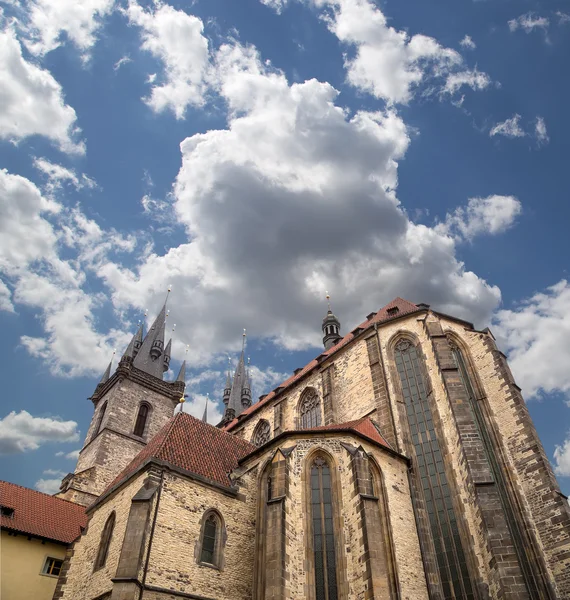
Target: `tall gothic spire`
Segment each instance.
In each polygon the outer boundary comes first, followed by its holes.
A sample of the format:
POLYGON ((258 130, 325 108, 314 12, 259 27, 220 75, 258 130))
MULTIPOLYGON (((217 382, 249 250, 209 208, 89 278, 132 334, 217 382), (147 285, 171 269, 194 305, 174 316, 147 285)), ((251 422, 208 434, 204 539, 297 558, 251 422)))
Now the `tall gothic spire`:
POLYGON ((142 344, 143 336, 143 322, 140 322, 139 326, 136 333, 133 336, 124 354, 123 353, 123 358, 134 358, 138 352, 142 344))
POLYGON ((206 400, 205 407, 202 419, 203 422, 206 423, 208 422, 207 417, 208 410, 209 394, 206 394, 206 400))
POLYGON ((229 372, 226 383, 226 387, 224 391, 224 403, 226 407, 225 413, 222 422, 227 422, 240 415, 243 411, 251 405, 251 391, 249 385, 249 379, 245 364, 245 354, 246 330, 244 329, 241 354, 233 378, 233 382, 230 381, 230 376, 229 372))
POLYGON ((134 358, 133 365, 137 368, 160 379, 163 377, 165 359, 164 358, 164 344, 166 312, 166 301, 144 339, 139 350, 134 358))
POLYGON ((330 296, 328 292, 326 294, 328 309, 327 314, 323 320, 322 324, 323 338, 323 343, 326 351, 338 343, 343 338, 340 334, 340 323, 336 316, 333 313, 331 309, 330 296))

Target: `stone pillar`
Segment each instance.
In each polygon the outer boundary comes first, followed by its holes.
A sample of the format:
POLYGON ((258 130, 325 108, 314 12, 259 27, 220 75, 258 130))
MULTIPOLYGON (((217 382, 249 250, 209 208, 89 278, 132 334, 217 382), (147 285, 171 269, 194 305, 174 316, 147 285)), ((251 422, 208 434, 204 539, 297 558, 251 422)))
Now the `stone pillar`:
POLYGON ((474 501, 481 518, 480 526, 489 556, 488 563, 491 589, 498 589, 499 597, 509 600, 546 599, 550 597, 546 589, 541 589, 529 564, 523 539, 505 489, 503 489, 501 467, 496 460, 494 451, 489 442, 485 424, 480 422, 479 407, 471 404, 477 400, 470 397, 448 339, 444 333, 437 317, 431 315, 424 321, 447 393, 459 435, 468 475, 468 479, 462 483, 473 489, 474 501))
POLYGON ((266 546, 265 557, 265 573, 264 596, 265 600, 283 600, 286 596, 287 561, 286 552, 286 499, 288 483, 287 462, 282 452, 278 451, 273 459, 269 475, 271 482, 268 486, 268 494, 266 510, 265 542, 266 546))
POLYGON ((369 458, 362 448, 354 448, 346 444, 342 444, 350 452, 354 487, 354 495, 358 497, 358 508, 363 544, 363 562, 365 569, 363 575, 365 586, 365 599, 381 598, 387 600, 392 600, 398 597, 397 592, 394 563, 384 499, 382 481, 373 481, 369 458))
POLYGON ((376 408, 376 415, 375 419, 379 426, 383 436, 388 443, 394 450, 398 450, 397 441, 392 410, 389 399, 388 391, 384 374, 384 368, 381 355, 379 351, 377 334, 366 340, 368 354, 373 386, 373 390, 376 408))

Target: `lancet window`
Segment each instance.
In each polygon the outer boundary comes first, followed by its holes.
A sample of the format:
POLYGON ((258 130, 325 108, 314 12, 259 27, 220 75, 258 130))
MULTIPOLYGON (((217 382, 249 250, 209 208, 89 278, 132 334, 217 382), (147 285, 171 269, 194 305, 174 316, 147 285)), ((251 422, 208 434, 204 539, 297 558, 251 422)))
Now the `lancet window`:
POLYGON ((104 403, 101 408, 99 414, 96 428, 94 430, 94 434, 92 435, 96 435, 100 432, 103 420, 106 410, 107 406, 107 402, 104 402, 104 403))
POLYGON ((140 403, 139 410, 137 416, 133 433, 137 436, 141 437, 144 435, 147 422, 150 411, 149 405, 145 403, 140 403))
POLYGON ((199 553, 200 559, 200 563, 220 567, 221 559, 222 542, 221 538, 222 532, 222 523, 219 514, 212 509, 204 515, 200 541, 200 549, 199 553))
POLYGON ((101 569, 105 565, 113 532, 115 523, 115 512, 113 511, 108 517, 103 530, 95 563, 94 570, 101 569))
POLYGON ((321 424, 321 403, 318 394, 314 388, 309 388, 304 391, 299 404, 299 425, 300 429, 307 429, 320 426, 321 424))
POLYGON ((425 502, 444 599, 465 600, 473 600, 474 594, 467 566, 465 553, 463 549, 456 515, 453 507, 450 487, 445 473, 443 453, 436 435, 420 358, 420 349, 408 340, 404 339, 399 341, 395 347, 395 360, 402 388, 403 398, 413 444, 419 477, 419 486, 425 502))
POLYGON ((315 584, 315 600, 338 600, 336 559, 334 526, 333 517, 333 506, 331 472, 329 464, 323 456, 319 455, 314 458, 311 467, 310 483, 311 493, 311 514, 313 541, 315 584))

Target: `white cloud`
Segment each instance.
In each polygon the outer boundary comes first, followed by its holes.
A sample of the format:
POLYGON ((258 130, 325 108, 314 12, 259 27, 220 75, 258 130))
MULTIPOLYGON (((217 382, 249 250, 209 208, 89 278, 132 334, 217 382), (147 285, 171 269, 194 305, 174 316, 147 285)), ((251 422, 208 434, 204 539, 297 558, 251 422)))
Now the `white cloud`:
POLYGON ((362 321, 363 316, 398 295, 438 305, 441 309, 477 320, 488 318, 500 299, 500 291, 466 270, 455 254, 455 239, 443 231, 411 223, 396 198, 398 160, 404 156, 410 140, 404 123, 395 111, 349 113, 335 103, 337 92, 328 84, 313 80, 289 85, 283 74, 266 66, 251 46, 223 45, 215 59, 218 90, 230 109, 228 128, 190 136, 181 143, 182 165, 173 190, 176 213, 188 236, 188 241, 161 254, 152 251, 133 269, 109 260, 98 269, 117 308, 158 306, 168 284, 173 283, 170 305, 177 326, 175 351, 182 353, 185 343, 191 342, 189 357, 190 364, 210 364, 211 357, 238 345, 244 325, 252 336, 272 340, 290 349, 321 345, 322 294, 326 288, 334 292, 336 310, 347 327, 362 321))
POLYGON ((72 460, 76 460, 79 458, 80 450, 81 449, 76 449, 78 450, 71 451, 65 454, 65 458, 68 459, 72 460))
POLYGON ((565 24, 570 22, 570 14, 564 13, 560 11, 558 11, 555 13, 558 18, 558 24, 561 25, 565 24))
MULTIPOLYGON (((357 55, 345 60, 348 81, 357 88, 368 92, 391 103, 407 103, 413 96, 417 87, 429 80, 436 86, 439 79, 446 79, 452 73, 466 71, 461 55, 453 49, 444 47, 433 38, 420 34, 411 36, 404 31, 399 31, 388 25, 386 17, 377 6, 368 0, 315 0, 315 4, 325 10, 325 19, 329 28, 341 42, 354 46, 357 55)), ((464 84, 470 85, 474 81, 480 85, 484 73, 477 79, 464 77, 464 84)), ((452 84, 447 91, 454 89, 452 84)))
POLYGON ((54 469, 47 469, 43 471, 44 476, 45 475, 58 476, 62 477, 66 474, 63 471, 54 469))
POLYGON ((522 302, 519 306, 509 310, 501 310, 497 312, 493 328, 504 350, 508 353, 510 365, 518 384, 522 387, 525 397, 532 398, 558 392, 563 393, 570 397, 570 371, 568 367, 570 356, 568 341, 570 333, 570 285, 565 279, 522 302))
POLYGON ((520 125, 521 115, 516 114, 509 119, 507 119, 503 122, 498 123, 491 128, 489 135, 492 137, 496 135, 500 135, 511 138, 524 137, 526 134, 520 125))
POLYGON ((78 191, 84 188, 92 189, 97 187, 96 182, 84 174, 78 176, 74 170, 66 168, 61 165, 51 162, 46 159, 36 157, 34 160, 34 167, 44 174, 47 178, 47 182, 46 187, 48 191, 52 192, 62 187, 64 183, 70 184, 78 191))
POLYGON ((546 125, 543 117, 537 116, 535 126, 535 134, 539 144, 547 144, 549 141, 549 137, 547 131, 546 125))
POLYGON ((123 56, 115 63, 113 67, 114 71, 117 71, 124 65, 132 62, 132 59, 128 56, 123 56))
POLYGON ((59 492, 61 483, 61 478, 48 479, 40 478, 34 485, 35 489, 46 494, 54 495, 59 492))
POLYGON ((85 148, 83 143, 74 141, 80 131, 76 127, 76 114, 73 108, 65 104, 61 86, 48 71, 41 68, 23 58, 21 47, 13 31, 9 28, 0 33, 0 93, 2 97, 2 111, 0 111, 0 137, 15 142, 33 135, 42 135, 54 141, 64 152, 83 153, 85 148))
POLYGON ((555 467, 555 471, 557 475, 561 476, 570 477, 570 437, 564 441, 562 445, 556 445, 554 453, 555 467))
POLYGON ((14 307, 11 300, 11 292, 7 285, 0 278, 0 311, 15 312, 14 307))
POLYGON ((287 6, 288 2, 288 0, 261 0, 262 4, 272 8, 279 14, 281 13, 283 9, 287 6))
POLYGON ((465 35, 463 39, 460 41, 460 45, 464 48, 469 49, 475 49, 476 45, 472 38, 468 35, 465 35))
POLYGON ((467 70, 451 73, 447 77, 442 92, 447 93, 452 95, 459 91, 464 86, 468 86, 475 91, 486 89, 491 83, 490 77, 485 73, 475 69, 473 70, 467 70))
POLYGON ((27 4, 27 16, 26 31, 29 37, 26 44, 31 53, 42 56, 63 44, 64 35, 81 50, 84 58, 88 58, 88 53, 96 41, 96 33, 101 26, 104 18, 114 10, 114 0, 29 0, 27 4))
POLYGON ((28 411, 23 410, 18 413, 13 411, 0 420, 0 454, 14 454, 38 449, 43 443, 52 442, 62 443, 67 442, 75 442, 80 439, 76 421, 64 421, 56 417, 33 417, 28 411))
POLYGON ((504 232, 513 225, 517 216, 521 213, 522 207, 520 201, 512 196, 493 195, 483 198, 478 197, 469 199, 467 206, 457 208, 452 214, 448 214, 445 221, 442 225, 442 230, 460 239, 472 240, 476 236, 485 234, 494 235, 504 232))
POLYGON ((172 110, 178 119, 182 119, 188 106, 202 106, 207 88, 207 81, 209 66, 208 41, 203 34, 203 24, 200 19, 181 10, 176 10, 169 5, 158 1, 154 3, 154 9, 145 10, 135 0, 130 0, 126 13, 131 24, 141 27, 142 47, 164 63, 164 82, 156 84, 155 79, 148 81, 153 85, 150 96, 145 100, 154 111, 172 110))
POLYGON ((509 30, 512 32, 522 29, 527 34, 536 29, 542 29, 545 33, 549 26, 549 19, 545 17, 540 17, 531 12, 530 12, 508 21, 509 30))

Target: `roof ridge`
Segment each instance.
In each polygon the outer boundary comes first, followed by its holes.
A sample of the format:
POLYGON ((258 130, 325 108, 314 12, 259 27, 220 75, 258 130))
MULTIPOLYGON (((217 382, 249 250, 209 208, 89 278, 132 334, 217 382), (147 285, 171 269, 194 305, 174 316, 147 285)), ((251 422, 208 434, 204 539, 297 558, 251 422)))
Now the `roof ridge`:
POLYGON ((65 502, 74 506, 79 507, 85 509, 82 505, 77 504, 77 503, 57 496, 52 494, 45 493, 33 488, 31 488, 18 484, 4 480, 0 480, 0 484, 4 483, 11 486, 17 487, 21 489, 48 497, 62 502, 65 502))

